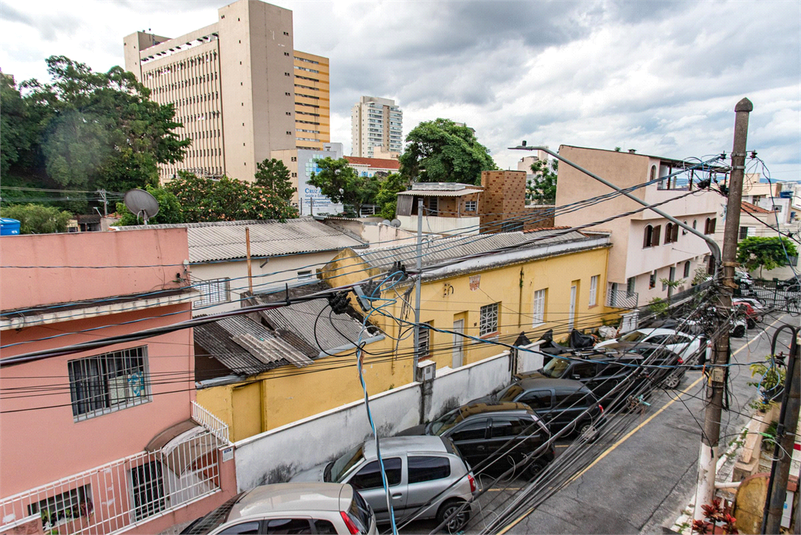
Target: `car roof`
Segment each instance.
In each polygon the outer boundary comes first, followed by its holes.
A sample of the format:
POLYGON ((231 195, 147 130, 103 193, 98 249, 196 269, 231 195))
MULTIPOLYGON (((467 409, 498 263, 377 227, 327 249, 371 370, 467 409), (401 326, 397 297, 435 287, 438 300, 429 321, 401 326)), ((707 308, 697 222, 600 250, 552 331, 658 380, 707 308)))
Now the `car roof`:
MULTIPOLYGON (((384 438, 380 438, 380 445, 382 458, 386 458, 393 455, 399 455, 407 453, 449 453, 441 437, 434 435, 417 435, 415 436, 400 436, 384 438)), ((377 458, 376 453, 375 442, 372 438, 365 441, 363 448, 363 455, 366 460, 374 460, 377 458)))
POLYGON ((474 415, 501 412, 508 412, 517 411, 529 413, 533 413, 529 406, 521 403, 514 402, 488 403, 480 402, 462 406, 460 414, 462 420, 474 415))
POLYGON ((585 385, 579 381, 570 379, 554 378, 536 377, 523 379, 517 382, 524 390, 532 390, 538 388, 548 388, 562 390, 574 390, 587 389, 585 385))
MULTIPOLYGON (((663 334, 674 334, 679 332, 673 329, 657 327, 655 328, 640 328, 635 330, 636 332, 640 332, 645 334, 649 336, 663 334)), ((620 336, 624 336, 630 333, 626 333, 620 336)))
POLYGON ((282 483, 259 486, 246 493, 236 502, 228 516, 228 521, 276 512, 313 511, 326 511, 335 512, 340 510, 340 497, 351 500, 353 491, 351 486, 333 483, 282 483))

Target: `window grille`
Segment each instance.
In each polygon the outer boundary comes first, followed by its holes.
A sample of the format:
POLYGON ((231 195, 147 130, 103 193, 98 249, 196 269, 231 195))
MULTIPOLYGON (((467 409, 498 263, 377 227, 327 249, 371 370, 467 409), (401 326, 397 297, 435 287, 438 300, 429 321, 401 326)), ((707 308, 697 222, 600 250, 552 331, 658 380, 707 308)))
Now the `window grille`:
POLYGON ((145 464, 132 468, 130 473, 131 477, 132 491, 134 502, 134 516, 135 520, 139 520, 151 516, 156 513, 163 510, 167 507, 162 476, 162 467, 160 462, 152 461, 145 464))
POLYGON ((430 330, 431 322, 424 322, 419 327, 418 350, 418 357, 425 357, 430 355, 430 330))
POLYGON ((147 369, 147 347, 142 346, 71 361, 68 364, 73 415, 77 421, 140 404, 149 401, 149 385, 147 369))
POLYGON ((195 301, 194 307, 199 307, 211 305, 217 303, 222 303, 230 301, 229 293, 230 287, 230 279, 226 278, 220 278, 203 281, 197 284, 197 288, 201 293, 201 297, 199 301, 195 301))
POLYGON ((498 316, 499 304, 496 303, 480 307, 479 334, 481 336, 493 333, 498 331, 498 316))
POLYGON ((545 322, 545 311, 546 289, 535 290, 534 297, 532 320, 533 327, 545 322))
POLYGON ((599 279, 599 275, 591 276, 590 285, 589 302, 589 306, 593 306, 597 305, 597 292, 599 279))
POLYGON ((477 211, 477 201, 466 201, 465 204, 465 211, 469 212, 473 212, 477 211))
POLYGON ((91 497, 92 499, 91 485, 87 484, 39 501, 28 505, 28 515, 40 514, 44 524, 48 525, 48 529, 53 527, 60 523, 87 516, 92 513, 91 497))

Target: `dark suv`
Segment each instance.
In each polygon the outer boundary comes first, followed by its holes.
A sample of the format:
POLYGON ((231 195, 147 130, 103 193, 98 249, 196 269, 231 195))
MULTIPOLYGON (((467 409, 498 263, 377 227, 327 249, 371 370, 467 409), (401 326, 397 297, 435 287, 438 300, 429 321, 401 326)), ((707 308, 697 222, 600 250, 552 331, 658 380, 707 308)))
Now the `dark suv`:
MULTIPOLYGON (((412 427, 400 432, 398 436, 419 435, 437 435, 450 438, 457 447, 462 455, 475 469, 501 472, 513 465, 520 465, 534 452, 550 438, 550 433, 537 415, 526 405, 519 403, 503 403, 497 404, 475 403, 462 406, 449 412, 429 423, 412 427)), ((546 466, 554 457, 554 448, 552 444, 544 448, 527 466, 528 475, 534 475, 546 466)))
POLYGON ((585 436, 593 436, 603 419, 603 408, 589 388, 579 381, 567 379, 552 379, 543 377, 523 379, 515 382, 495 395, 472 401, 492 403, 517 402, 526 404, 537 414, 552 434, 568 426, 568 433, 576 433, 585 436))

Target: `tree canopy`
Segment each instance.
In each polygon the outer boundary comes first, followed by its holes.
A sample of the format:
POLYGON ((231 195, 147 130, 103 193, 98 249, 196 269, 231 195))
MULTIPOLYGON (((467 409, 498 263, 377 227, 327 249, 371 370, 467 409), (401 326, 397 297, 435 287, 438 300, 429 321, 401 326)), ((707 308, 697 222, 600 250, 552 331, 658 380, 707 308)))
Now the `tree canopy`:
POLYGON ((440 119, 422 122, 407 135, 404 153, 400 156, 401 174, 407 181, 432 182, 459 182, 469 184, 480 184, 481 171, 497 169, 488 149, 478 142, 472 129, 455 123, 449 119, 440 119))
POLYGON ((256 184, 274 192, 280 198, 288 202, 291 201, 292 197, 296 190, 292 183, 289 170, 280 159, 266 159, 257 164, 257 171, 255 174, 256 184))
POLYGON ((787 265, 787 256, 797 256, 797 251, 795 246, 789 239, 782 237, 775 236, 773 237, 747 237, 738 244, 737 257, 737 261, 751 272, 757 268, 770 270, 780 266, 787 265))
POLYGON ((528 200, 536 204, 555 204, 556 200, 557 180, 557 160, 550 163, 545 161, 537 160, 531 165, 531 169, 534 175, 533 179, 528 181, 526 189, 526 195, 528 200))
POLYGON ((386 219, 392 219, 396 217, 397 199, 397 193, 408 189, 410 183, 398 173, 392 173, 385 176, 381 176, 379 180, 379 188, 375 200, 380 209, 380 215, 386 219))
POLYGON ((174 119, 175 111, 172 105, 161 105, 148 99, 151 91, 136 80, 134 75, 118 66, 113 67, 106 73, 95 73, 86 65, 62 56, 52 56, 46 60, 52 83, 43 84, 34 79, 22 82, 18 89, 6 79, 1 82, 3 140, 1 170, 19 176, 39 178, 44 184, 84 190, 103 188, 112 192, 158 184, 157 164, 180 161, 192 140, 179 138, 174 130, 182 125, 174 119))
POLYGON ((20 234, 38 234, 62 232, 66 232, 69 220, 73 217, 71 213, 66 211, 62 211, 54 207, 45 206, 40 204, 21 204, 0 208, 0 216, 18 220, 20 223, 20 234))
POLYGON ((375 176, 369 177, 360 175, 351 167, 345 158, 335 160, 328 157, 316 162, 321 172, 312 174, 308 182, 321 190, 322 194, 328 197, 332 202, 347 205, 353 208, 357 216, 361 213, 362 205, 373 203, 379 188, 379 178, 375 176))

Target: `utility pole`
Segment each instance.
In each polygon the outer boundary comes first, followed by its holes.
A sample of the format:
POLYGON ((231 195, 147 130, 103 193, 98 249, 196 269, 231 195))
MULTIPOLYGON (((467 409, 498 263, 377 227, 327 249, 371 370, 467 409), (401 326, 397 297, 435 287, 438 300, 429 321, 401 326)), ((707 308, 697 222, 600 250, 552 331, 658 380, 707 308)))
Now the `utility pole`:
POLYGON ((423 202, 422 197, 418 201, 418 222, 416 252, 416 264, 417 278, 415 284, 415 315, 414 338, 413 375, 412 381, 417 381, 416 372, 420 356, 420 317, 421 295, 422 261, 422 234, 423 202))
MULTIPOLYGON (((788 359, 782 404, 776 435, 776 442, 767 493, 762 528, 762 533, 779 533, 791 466, 796 432, 799 418, 799 398, 801 394, 801 376, 798 372, 799 340, 799 333, 794 328, 790 354, 788 359)), ((796 523, 796 533, 800 527, 796 523)))
POLYGON ((726 317, 731 309, 732 294, 735 287, 734 276, 739 227, 749 113, 753 110, 753 105, 747 98, 743 98, 735 107, 736 114, 734 132, 733 148, 731 156, 732 166, 728 191, 728 197, 722 258, 722 281, 719 287, 718 307, 724 314, 716 313, 719 335, 714 344, 714 359, 712 363, 706 396, 709 401, 705 410, 705 420, 699 458, 699 468, 694 513, 694 520, 704 520, 702 506, 712 503, 715 493, 716 466, 718 458, 719 439, 723 397, 727 373, 726 366, 729 360, 729 332, 728 325, 720 325, 721 318, 726 317))
POLYGON ((107 206, 108 208, 107 191, 104 189, 100 189, 96 192, 99 194, 104 205, 104 217, 108 217, 107 206))

